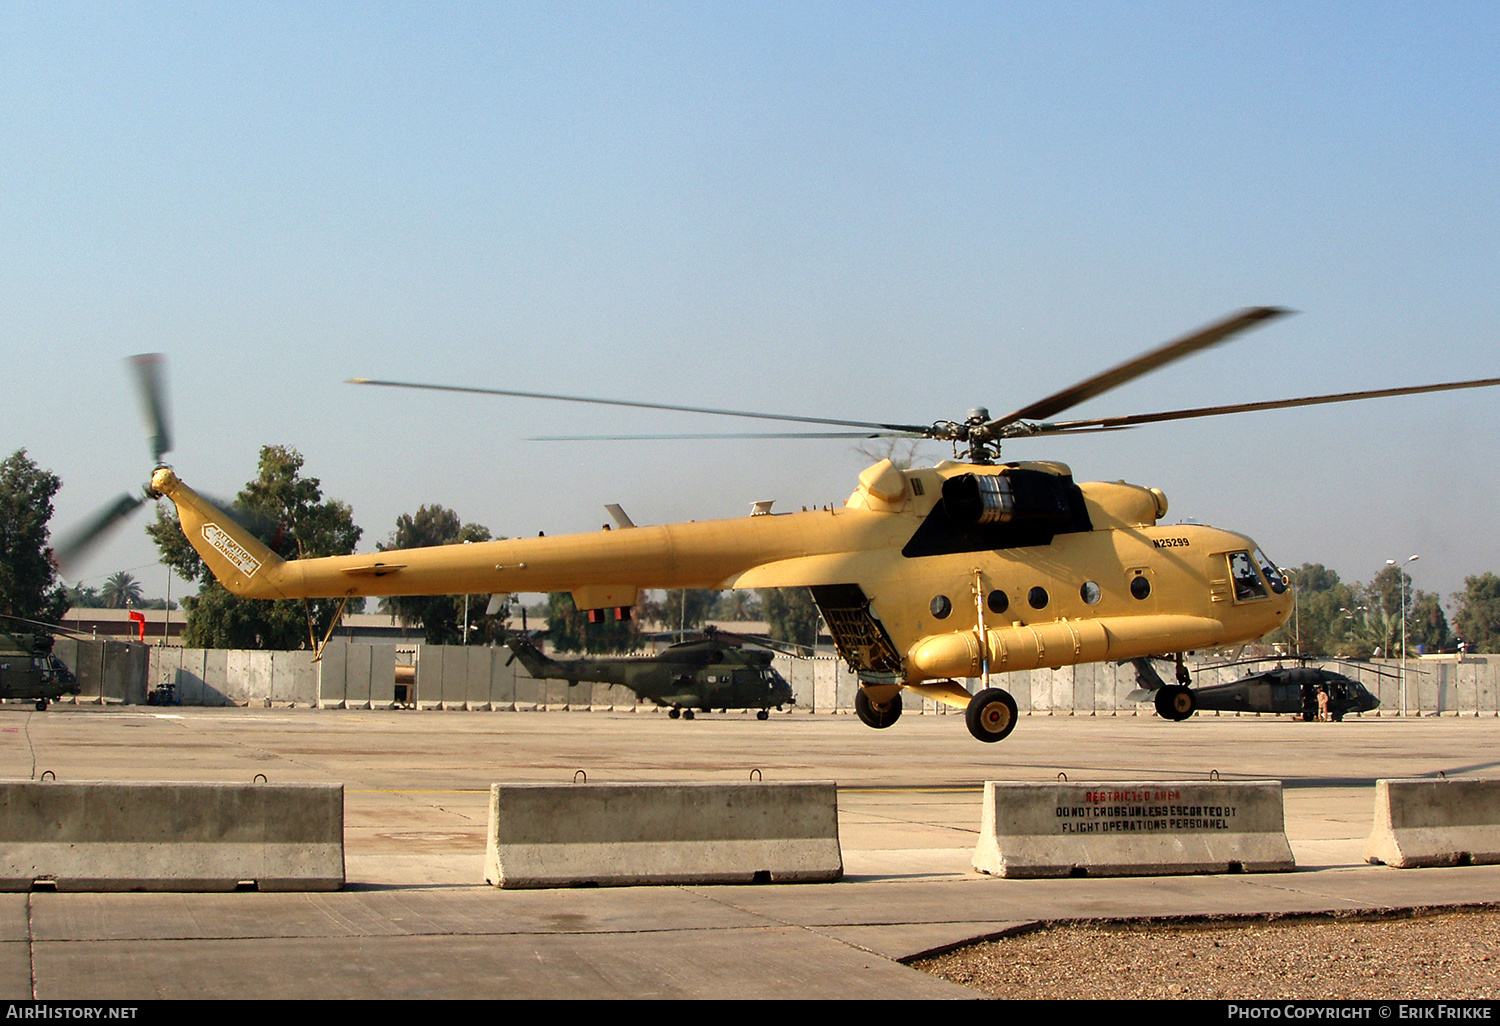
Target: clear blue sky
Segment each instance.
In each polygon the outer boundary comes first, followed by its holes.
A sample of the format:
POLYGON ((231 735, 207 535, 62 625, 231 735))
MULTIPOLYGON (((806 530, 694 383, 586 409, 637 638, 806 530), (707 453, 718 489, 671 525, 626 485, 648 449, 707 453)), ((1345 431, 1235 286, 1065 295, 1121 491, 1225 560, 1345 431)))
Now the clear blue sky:
MULTIPOLYGON (((843 500, 866 459, 841 442, 534 444, 528 434, 734 430, 739 422, 502 400, 406 395, 342 384, 349 376, 394 377, 866 419, 957 419, 973 404, 1005 412, 1242 305, 1285 304, 1302 313, 1078 408, 1082 417, 1500 374, 1499 8, 1493 4, 989 3, 0 4, 0 322, 8 366, 0 448, 22 448, 63 478, 58 528, 145 480, 151 467, 121 359, 140 350, 170 354, 178 473, 197 488, 231 494, 251 475, 260 444, 295 445, 330 495, 350 501, 371 549, 402 512, 439 502, 508 536, 596 528, 617 501, 640 523, 741 515, 759 498, 794 507, 843 500)), ((1416 552, 1416 586, 1448 596, 1468 573, 1500 570, 1497 394, 1465 393, 1148 428, 1108 436, 1011 444, 1008 457, 1063 459, 1081 480, 1124 478, 1166 490, 1172 513, 1244 531, 1284 565, 1321 560, 1353 580, 1416 552)), ((86 579, 150 563, 155 553, 134 524, 79 570, 86 579)), ((165 573, 148 567, 135 572, 158 595, 165 573)))

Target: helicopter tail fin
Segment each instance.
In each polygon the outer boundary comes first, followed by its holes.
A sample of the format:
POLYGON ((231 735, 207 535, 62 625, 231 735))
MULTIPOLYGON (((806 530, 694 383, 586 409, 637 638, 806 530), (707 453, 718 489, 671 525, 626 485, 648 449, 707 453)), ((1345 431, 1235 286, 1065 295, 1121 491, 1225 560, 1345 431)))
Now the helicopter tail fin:
POLYGON ((513 651, 512 659, 518 659, 532 677, 536 679, 562 678, 566 675, 559 672, 560 667, 541 652, 530 638, 524 635, 511 634, 505 638, 505 644, 513 651))
POLYGON ((259 598, 279 598, 287 571, 286 562, 227 514, 210 503, 177 478, 171 469, 161 466, 153 475, 151 485, 152 495, 168 497, 173 501, 185 536, 216 577, 228 590, 237 595, 259 598))

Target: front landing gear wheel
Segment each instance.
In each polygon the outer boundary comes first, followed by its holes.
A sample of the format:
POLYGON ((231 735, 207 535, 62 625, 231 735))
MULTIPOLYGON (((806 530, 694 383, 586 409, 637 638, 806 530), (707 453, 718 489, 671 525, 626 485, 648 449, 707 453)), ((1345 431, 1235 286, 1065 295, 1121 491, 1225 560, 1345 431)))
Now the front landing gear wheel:
POLYGON ((764 721, 769 718, 769 713, 767 709, 762 709, 757 712, 756 716, 758 720, 764 721))
POLYGON ((971 698, 966 711, 966 721, 971 734, 978 740, 989 743, 1000 741, 1009 735, 1016 725, 1018 714, 1017 704, 1011 695, 1003 689, 991 688, 980 691, 971 698))
POLYGON ((47 699, 43 698, 44 699, 38 699, 35 703, 36 710, 40 712, 44 712, 47 710, 49 703, 47 699))
POLYGON ((1167 686, 1158 691, 1155 700, 1156 710, 1163 718, 1174 721, 1182 721, 1190 717, 1196 709, 1195 697, 1189 688, 1182 686, 1167 686))
POLYGON ((867 726, 878 729, 888 728, 898 720, 902 711, 902 701, 899 691, 884 705, 877 706, 870 699, 862 686, 855 694, 855 709, 858 716, 867 726))

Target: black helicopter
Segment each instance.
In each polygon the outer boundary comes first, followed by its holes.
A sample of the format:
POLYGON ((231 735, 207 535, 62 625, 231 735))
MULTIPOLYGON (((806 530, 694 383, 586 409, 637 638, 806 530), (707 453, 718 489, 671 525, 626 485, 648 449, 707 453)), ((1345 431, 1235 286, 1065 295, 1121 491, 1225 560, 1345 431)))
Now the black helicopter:
POLYGON ((66 694, 79 694, 80 688, 76 675, 53 653, 54 639, 49 633, 0 633, 0 698, 33 701, 38 711, 46 711, 50 702, 66 694))
POLYGON ((566 680, 570 686, 587 681, 620 685, 668 710, 670 718, 694 719, 695 711, 716 709, 758 709, 757 718, 767 720, 770 708, 794 704, 791 686, 771 664, 774 653, 764 649, 744 647, 741 640, 709 626, 700 639, 674 644, 656 656, 613 657, 554 660, 543 654, 528 634, 510 634, 505 642, 533 678, 566 680))
POLYGON ((1149 658, 1131 660, 1139 687, 1126 696, 1128 701, 1153 701, 1158 714, 1171 721, 1187 720, 1196 710, 1299 714, 1308 723, 1320 717, 1319 693, 1327 695, 1327 716, 1337 723, 1347 714, 1372 712, 1381 704, 1360 682, 1336 671, 1303 665, 1288 667, 1282 665, 1227 683, 1192 688, 1191 677, 1179 661, 1176 684, 1169 684, 1162 679, 1149 658))

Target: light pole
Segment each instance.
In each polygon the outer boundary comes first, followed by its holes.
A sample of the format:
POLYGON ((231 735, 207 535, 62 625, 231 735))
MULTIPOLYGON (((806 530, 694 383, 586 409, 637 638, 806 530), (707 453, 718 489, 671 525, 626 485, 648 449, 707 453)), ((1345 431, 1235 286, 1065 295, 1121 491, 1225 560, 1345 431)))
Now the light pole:
MULTIPOLYGON (((464 611, 462 633, 462 644, 466 647, 468 643, 469 625, 469 601, 470 597, 469 593, 465 593, 464 600, 464 611)), ((472 544, 471 540, 465 539, 464 545, 472 544)))
POLYGON ((1368 635, 1369 629, 1368 617, 1369 607, 1361 605, 1354 608, 1340 607, 1339 611, 1351 625, 1356 625, 1355 613, 1360 612, 1364 614, 1361 618, 1361 622, 1357 624, 1359 630, 1363 635, 1368 635))
POLYGON ((1401 694, 1402 716, 1406 716, 1407 702, 1407 641, 1405 592, 1407 575, 1405 571, 1406 566, 1419 559, 1419 555, 1413 554, 1405 561, 1399 564, 1393 559, 1387 559, 1387 566, 1398 567, 1398 583, 1401 599, 1402 639, 1401 683, 1401 694))
POLYGON ((1302 655, 1300 640, 1300 616, 1299 589, 1297 585, 1297 580, 1294 572, 1283 568, 1278 568, 1281 575, 1290 582, 1294 599, 1294 655, 1298 657, 1302 655))

